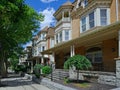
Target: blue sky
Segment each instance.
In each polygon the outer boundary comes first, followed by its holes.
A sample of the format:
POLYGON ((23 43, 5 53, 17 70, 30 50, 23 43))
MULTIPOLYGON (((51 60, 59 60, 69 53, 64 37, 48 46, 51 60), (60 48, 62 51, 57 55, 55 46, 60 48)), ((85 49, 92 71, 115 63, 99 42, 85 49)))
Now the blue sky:
MULTIPOLYGON (((53 15, 58 8, 63 4, 68 1, 68 0, 27 0, 24 2, 33 8, 38 12, 43 14, 45 17, 43 23, 42 21, 40 25, 41 29, 45 27, 46 26, 54 25, 55 23, 55 17, 54 19, 53 15)), ((73 2, 75 0, 69 0, 69 1, 73 2)))
MULTIPOLYGON (((46 25, 47 26, 55 25, 55 19, 53 15, 58 8, 63 4, 68 1, 68 0, 25 0, 25 3, 32 7, 33 8, 39 13, 42 13, 45 17, 43 22, 42 23, 41 21, 40 28, 39 30, 43 29, 46 25)), ((31 42, 30 42, 25 45, 26 46, 32 45, 31 44, 31 42)), ((69 0, 69 1, 73 2, 75 0, 69 0)))

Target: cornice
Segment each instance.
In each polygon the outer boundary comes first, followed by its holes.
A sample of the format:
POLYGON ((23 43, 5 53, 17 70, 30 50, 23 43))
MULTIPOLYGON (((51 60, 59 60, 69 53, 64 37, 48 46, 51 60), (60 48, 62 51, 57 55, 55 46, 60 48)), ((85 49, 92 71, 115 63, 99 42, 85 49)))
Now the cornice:
POLYGON ((88 5, 84 8, 82 7, 78 7, 80 8, 76 9, 76 15, 79 16, 83 15, 87 12, 89 12, 89 10, 95 9, 97 7, 103 6, 107 7, 111 7, 110 6, 112 2, 112 0, 94 0, 90 1, 88 5))

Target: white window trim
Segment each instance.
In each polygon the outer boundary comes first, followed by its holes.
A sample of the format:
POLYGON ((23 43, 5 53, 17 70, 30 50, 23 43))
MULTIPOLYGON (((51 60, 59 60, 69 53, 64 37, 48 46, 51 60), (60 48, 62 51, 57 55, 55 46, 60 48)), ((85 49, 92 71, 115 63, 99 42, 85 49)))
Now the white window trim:
POLYGON ((89 21, 89 14, 93 12, 94 12, 94 27, 99 26, 101 26, 100 13, 100 9, 107 9, 107 25, 111 24, 110 23, 110 8, 96 8, 96 9, 90 12, 86 15, 85 15, 82 17, 81 17, 80 22, 80 33, 86 32, 86 31, 90 30, 89 21), (82 31, 82 19, 83 18, 86 17, 86 30, 84 31, 82 31))

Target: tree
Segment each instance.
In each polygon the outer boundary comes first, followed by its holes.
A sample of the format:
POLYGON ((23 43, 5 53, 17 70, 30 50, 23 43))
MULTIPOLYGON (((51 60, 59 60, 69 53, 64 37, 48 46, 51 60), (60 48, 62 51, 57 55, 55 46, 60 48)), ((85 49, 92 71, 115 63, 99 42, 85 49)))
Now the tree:
POLYGON ((1 0, 0 3, 0 61, 1 69, 0 67, 2 73, 1 74, 2 76, 6 76, 7 66, 7 64, 6 64, 9 57, 16 52, 16 54, 19 58, 19 51, 18 49, 22 47, 22 45, 29 41, 32 37, 34 32, 36 32, 39 27, 40 21, 42 21, 44 17, 42 14, 38 14, 35 10, 24 3, 24 0, 1 0))
POLYGON ((64 64, 64 68, 67 69, 75 67, 77 71, 77 81, 79 78, 79 70, 86 70, 87 68, 87 70, 92 67, 92 65, 90 61, 84 56, 80 55, 75 55, 75 56, 68 58, 68 59, 64 64))

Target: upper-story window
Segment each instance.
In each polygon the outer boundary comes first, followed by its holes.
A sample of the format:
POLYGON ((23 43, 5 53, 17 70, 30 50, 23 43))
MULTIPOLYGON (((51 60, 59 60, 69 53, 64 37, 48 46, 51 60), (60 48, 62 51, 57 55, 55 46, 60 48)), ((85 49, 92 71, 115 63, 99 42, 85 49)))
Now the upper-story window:
POLYGON ((85 30, 86 32, 86 17, 83 17, 81 21, 82 23, 82 27, 81 25, 83 33, 85 30))
POLYGON ((45 39, 46 35, 45 33, 44 33, 42 33, 40 37, 41 37, 41 40, 47 40, 45 39))
POLYGON ((107 9, 100 9, 100 22, 102 26, 103 26, 107 25, 107 9))
POLYGON ((69 30, 65 30, 65 41, 69 40, 69 30))
POLYGON ((56 36, 56 43, 58 43, 58 33, 56 36))
POLYGON ((94 12, 93 12, 89 14, 89 28, 95 27, 94 26, 94 22, 95 24, 94 19, 94 12))
POLYGON ((98 8, 96 9, 90 13, 86 14, 88 15, 83 15, 83 17, 81 17, 80 22, 80 32, 84 32, 91 29, 92 28, 98 26, 105 26, 109 24, 110 24, 110 9, 108 8, 98 8))
POLYGON ((62 41, 62 33, 61 31, 59 35, 60 41, 61 43, 62 41))
POLYGON ((42 46, 42 51, 46 50, 45 49, 45 46, 42 46))
POLYGON ((84 6, 86 7, 88 4, 88 0, 84 0, 84 6))

